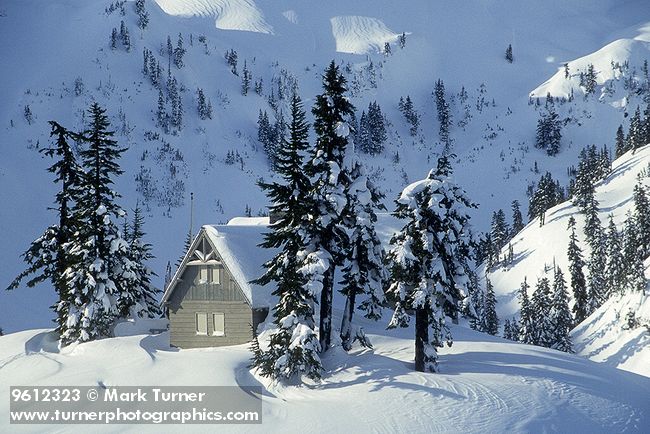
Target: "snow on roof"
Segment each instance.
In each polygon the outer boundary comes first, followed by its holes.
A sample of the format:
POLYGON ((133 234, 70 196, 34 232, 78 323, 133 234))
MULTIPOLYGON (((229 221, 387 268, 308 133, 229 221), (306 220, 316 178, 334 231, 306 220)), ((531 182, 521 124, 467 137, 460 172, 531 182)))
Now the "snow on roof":
POLYGON ((260 277, 266 272, 263 264, 272 258, 275 253, 275 249, 267 249, 258 246, 264 239, 264 233, 269 231, 268 227, 258 222, 249 225, 237 224, 231 224, 232 220, 228 225, 204 225, 203 229, 235 281, 236 281, 253 308, 269 307, 274 304, 271 293, 275 289, 273 284, 262 286, 250 282, 260 277))
MULTIPOLYGON (((239 286, 247 300, 253 308, 260 308, 271 307, 276 304, 272 293, 276 287, 271 283, 264 286, 250 282, 262 276, 265 272, 264 263, 269 260, 277 253, 277 249, 269 249, 258 246, 263 242, 265 233, 269 232, 268 217, 258 218, 237 217, 229 221, 227 225, 203 225, 202 230, 221 258, 225 266, 239 286)), ((403 226, 399 220, 387 213, 381 213, 377 215, 378 219, 376 230, 384 248, 388 248, 389 241, 393 234, 403 226)), ((174 289, 176 276, 163 297, 163 301, 168 300, 174 289)), ((179 268, 177 274, 182 273, 179 268)))

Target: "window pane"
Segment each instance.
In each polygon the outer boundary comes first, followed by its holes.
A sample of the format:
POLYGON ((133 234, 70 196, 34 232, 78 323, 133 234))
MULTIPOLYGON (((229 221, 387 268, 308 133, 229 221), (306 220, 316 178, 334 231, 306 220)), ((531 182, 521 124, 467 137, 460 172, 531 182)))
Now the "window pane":
POLYGON ((207 335, 207 313, 196 313, 196 333, 202 335, 207 335))
POLYGON ((220 282, 220 269, 216 268, 213 268, 212 283, 219 284, 220 282))
POLYGON ((202 267, 200 268, 199 279, 199 283, 207 283, 208 281, 208 271, 207 267, 202 267))
POLYGON ((224 313, 213 313, 214 329, 214 333, 212 333, 216 336, 224 336, 225 334, 225 317, 224 313))

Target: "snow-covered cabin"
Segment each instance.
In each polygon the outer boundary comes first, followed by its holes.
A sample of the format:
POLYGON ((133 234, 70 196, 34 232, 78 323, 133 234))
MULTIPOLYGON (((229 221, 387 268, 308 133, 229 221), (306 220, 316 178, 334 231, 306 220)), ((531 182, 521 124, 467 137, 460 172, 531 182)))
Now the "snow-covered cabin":
POLYGON ((250 282, 264 274, 263 264, 274 255, 274 251, 257 246, 263 241, 263 234, 268 231, 268 218, 235 218, 226 225, 204 225, 196 236, 164 293, 162 302, 169 309, 170 345, 181 348, 193 348, 235 345, 249 342, 252 337, 252 328, 265 320, 272 305, 273 285, 260 286, 250 282))

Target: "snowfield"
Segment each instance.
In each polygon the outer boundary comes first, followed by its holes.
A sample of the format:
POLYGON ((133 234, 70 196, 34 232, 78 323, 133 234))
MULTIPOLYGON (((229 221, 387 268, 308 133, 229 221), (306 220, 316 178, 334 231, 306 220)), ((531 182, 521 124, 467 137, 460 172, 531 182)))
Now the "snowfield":
MULTIPOLYGON (((0 337, 0 396, 7 396, 10 385, 138 385, 265 385, 262 425, 228 426, 227 432, 304 432, 459 432, 538 432, 643 433, 650 424, 650 379, 560 352, 511 342, 472 331, 463 326, 452 326, 455 341, 452 348, 441 350, 440 374, 413 372, 413 328, 385 332, 382 325, 364 321, 363 325, 376 348, 372 351, 355 347, 349 355, 336 346, 324 356, 325 374, 321 385, 281 386, 262 383, 246 368, 251 354, 246 345, 208 349, 180 350, 169 348, 168 334, 124 336, 69 347, 57 353, 45 330, 31 330, 0 337)), ((169 431, 169 427, 135 425, 107 426, 94 425, 92 432, 125 432, 169 431)), ((2 418, 0 432, 42 432, 44 426, 7 426, 7 418, 2 418)), ((207 432, 223 428, 212 426, 185 426, 185 432, 207 432)), ((48 426, 48 430, 75 432, 74 427, 48 426)), ((0 401, 0 414, 8 414, 8 399, 0 401)))

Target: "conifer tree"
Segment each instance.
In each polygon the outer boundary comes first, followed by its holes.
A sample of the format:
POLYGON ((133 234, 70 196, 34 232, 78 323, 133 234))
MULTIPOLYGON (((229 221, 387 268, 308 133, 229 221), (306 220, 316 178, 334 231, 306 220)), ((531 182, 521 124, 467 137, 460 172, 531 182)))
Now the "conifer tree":
MULTIPOLYGON (((375 209, 386 209, 380 202, 382 196, 367 177, 365 170, 359 158, 355 155, 350 155, 346 158, 350 166, 350 180, 345 192, 347 199, 347 203, 344 211, 343 225, 348 228, 349 240, 346 255, 346 265, 343 271, 342 287, 341 292, 346 298, 341 327, 341 337, 343 349, 349 350, 355 339, 365 346, 371 347, 371 343, 360 328, 353 327, 352 323, 354 310, 356 306, 356 299, 358 295, 365 295, 365 300, 359 305, 359 309, 365 311, 365 317, 374 320, 380 319, 384 302, 383 283, 387 280, 383 262, 384 256, 380 241, 375 230, 377 219, 375 209)), ((347 153, 353 154, 351 146, 347 153)))
POLYGON ((492 217, 491 232, 490 234, 496 250, 498 255, 501 249, 506 245, 510 238, 509 239, 510 230, 506 221, 505 212, 501 209, 497 210, 499 211, 494 212, 492 217))
POLYGON ((302 233, 308 224, 307 216, 310 211, 307 198, 312 187, 310 177, 304 172, 305 154, 308 148, 308 127, 300 98, 294 94, 291 104, 291 117, 288 136, 279 150, 276 170, 282 182, 260 184, 272 202, 271 211, 280 217, 271 227, 271 232, 267 233, 261 247, 280 249, 274 258, 264 264, 267 272, 255 282, 264 285, 275 282, 276 288, 273 293, 279 300, 273 311, 274 323, 278 329, 272 332, 268 349, 264 351, 259 350, 254 353, 253 364, 263 376, 284 380, 303 375, 312 379, 320 379, 322 367, 319 356, 320 346, 314 327, 314 305, 317 301, 314 292, 308 288, 308 278, 301 270, 303 264, 299 256, 305 247, 302 233))
POLYGON ((314 116, 314 128, 316 135, 316 143, 312 150, 305 169, 308 175, 312 178, 313 188, 307 200, 310 208, 308 224, 304 234, 306 247, 300 254, 301 259, 306 263, 302 270, 308 282, 307 287, 315 296, 320 298, 320 312, 319 339, 322 351, 327 351, 331 344, 332 322, 332 303, 335 267, 343 262, 348 241, 346 231, 341 225, 341 215, 346 204, 346 199, 344 191, 348 175, 344 168, 344 158, 348 144, 349 128, 346 122, 354 108, 345 95, 346 89, 346 80, 333 60, 323 75, 323 93, 317 96, 312 112, 314 116))
POLYGON ((184 64, 183 58, 186 52, 183 46, 183 40, 182 35, 183 34, 179 33, 176 47, 173 51, 173 62, 178 69, 183 68, 184 64))
POLYGON ((132 289, 121 284, 128 259, 128 243, 122 237, 116 223, 125 213, 116 202, 120 195, 111 189, 115 178, 122 173, 117 161, 125 150, 118 147, 109 128, 109 122, 104 110, 95 102, 89 109, 90 125, 82 134, 82 139, 88 146, 79 152, 87 172, 82 187, 82 194, 71 213, 79 224, 78 230, 66 247, 71 259, 68 267, 63 275, 69 286, 69 290, 57 304, 57 310, 68 318, 62 328, 61 340, 64 345, 74 341, 86 341, 108 336, 114 323, 120 316, 120 312, 132 308, 126 302, 118 308, 118 300, 129 300, 132 289))
POLYGON ((450 180, 451 170, 447 156, 439 157, 437 169, 431 171, 426 179, 414 183, 406 187, 396 202, 397 207, 394 216, 406 220, 406 224, 391 240, 391 248, 388 254, 389 268, 391 274, 389 292, 397 304, 389 328, 405 327, 409 320, 407 310, 415 310, 415 369, 419 371, 435 371, 438 357, 436 348, 452 344, 452 337, 445 319, 450 309, 444 306, 456 306, 463 295, 462 291, 468 289, 467 262, 471 257, 469 247, 471 240, 468 209, 476 206, 466 198, 464 192, 450 180))
POLYGON ((506 50, 505 55, 506 60, 510 63, 514 62, 513 61, 513 55, 512 46, 513 45, 509 44, 506 50))
POLYGON ((617 159, 624 154, 629 150, 622 125, 619 126, 616 132, 615 145, 615 153, 617 159))
POLYGON ((642 140, 642 122, 640 110, 638 105, 636 109, 630 120, 630 125, 627 138, 627 149, 635 152, 637 148, 643 145, 642 140))
POLYGON ((435 84, 434 94, 436 103, 437 112, 437 116, 439 123, 439 136, 442 144, 447 148, 451 145, 449 128, 451 124, 451 118, 449 106, 445 98, 445 90, 443 80, 438 79, 435 84))
POLYGON ((133 212, 133 219, 128 231, 124 230, 124 237, 128 244, 127 259, 118 273, 119 277, 119 285, 122 289, 117 300, 117 307, 121 317, 146 317, 150 318, 159 317, 162 313, 156 297, 161 292, 152 284, 152 278, 157 275, 147 266, 147 262, 154 258, 151 252, 152 246, 143 240, 145 234, 143 228, 145 219, 140 208, 137 204, 133 212))
POLYGON ((569 335, 570 331, 573 327, 573 320, 568 302, 568 293, 566 287, 566 283, 561 269, 558 266, 555 270, 553 293, 550 312, 550 321, 552 325, 552 335, 550 347, 563 352, 573 352, 572 347, 571 340, 569 335))
POLYGON ((469 298, 469 303, 471 307, 471 315, 469 320, 469 324, 471 329, 483 332, 484 320, 483 322, 484 314, 484 293, 480 287, 476 286, 470 291, 469 298))
POLYGON ((550 347, 553 342, 553 324, 550 317, 552 301, 550 283, 548 278, 544 277, 538 280, 536 287, 531 300, 531 308, 533 321, 533 344, 546 347, 550 347))
POLYGON ((510 238, 514 237, 517 234, 524 228, 523 217, 520 208, 520 204, 518 200, 514 200, 511 205, 512 213, 512 221, 513 221, 511 230, 510 234, 510 238))
POLYGON ((573 308, 573 313, 576 324, 580 324, 588 315, 589 310, 588 303, 587 285, 583 270, 585 264, 583 259, 581 247, 579 247, 576 232, 576 222, 573 216, 569 220, 568 228, 571 232, 567 255, 569 262, 569 269, 571 280, 571 285, 574 303, 573 308))
POLYGON ((621 237, 617 229, 611 214, 605 240, 606 267, 605 271, 606 281, 606 299, 617 293, 622 293, 625 285, 625 274, 626 274, 621 237))
MULTIPOLYGON (((28 267, 11 284, 7 289, 16 289, 27 276, 33 276, 26 283, 28 287, 33 287, 42 282, 49 280, 55 289, 59 300, 66 298, 69 291, 69 284, 63 277, 65 271, 71 264, 72 259, 67 247, 79 227, 79 223, 72 214, 71 210, 79 199, 85 173, 78 163, 69 143, 70 139, 75 140, 77 136, 56 122, 50 121, 51 131, 50 136, 55 138, 55 143, 53 147, 43 149, 40 151, 57 160, 47 170, 55 176, 54 182, 61 184, 55 199, 58 222, 46 229, 42 235, 31 244, 29 248, 22 256, 28 267)), ((57 326, 56 330, 59 335, 63 332, 67 319, 66 311, 58 310, 56 303, 53 307, 57 315, 57 326)))
POLYGON ((242 74, 242 84, 241 89, 242 95, 246 96, 247 95, 249 90, 250 90, 250 85, 252 78, 251 74, 247 67, 247 63, 245 59, 242 74))
POLYGON ((647 285, 647 280, 645 276, 644 258, 639 238, 639 232, 636 226, 636 220, 633 215, 628 215, 625 222, 623 240, 624 262, 626 266, 625 281, 625 289, 635 292, 638 291, 644 291, 647 285))
POLYGON ((529 300, 528 291, 530 287, 525 277, 518 292, 518 296, 520 304, 519 342, 533 344, 535 340, 535 328, 532 307, 529 300))
POLYGON ((588 283, 589 293, 588 298, 589 302, 588 309, 588 314, 590 314, 598 308, 607 299, 605 270, 606 264, 606 256, 603 229, 598 214, 598 203, 593 194, 585 206, 585 223, 584 232, 586 237, 586 241, 591 250, 588 265, 588 283))
POLYGON ((643 258, 647 258, 650 254, 650 201, 647 195, 646 189, 640 181, 635 186, 633 191, 634 207, 634 215, 640 248, 640 253, 643 258))
POLYGON ((498 334, 499 326, 499 322, 496 310, 496 298, 493 286, 489 279, 486 276, 486 286, 483 317, 484 325, 484 331, 489 334, 496 336, 498 334))
POLYGON ((145 8, 145 0, 135 0, 135 10, 138 17, 138 26, 143 30, 145 30, 149 22, 149 15, 145 8))
POLYGON ((555 155, 559 152, 562 136, 561 132, 562 126, 562 122, 554 108, 553 105, 548 105, 546 113, 541 113, 537 126, 535 147, 546 150, 547 154, 551 156, 555 155))

